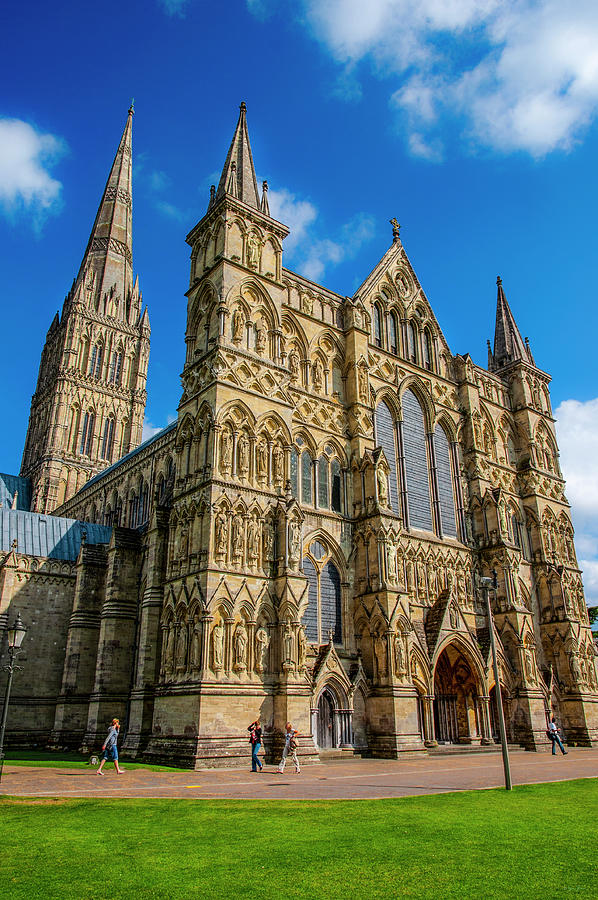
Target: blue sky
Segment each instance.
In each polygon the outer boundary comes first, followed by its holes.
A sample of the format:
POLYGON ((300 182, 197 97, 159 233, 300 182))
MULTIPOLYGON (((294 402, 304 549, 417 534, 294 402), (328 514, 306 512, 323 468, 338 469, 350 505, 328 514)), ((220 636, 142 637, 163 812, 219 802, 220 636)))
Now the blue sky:
POLYGON ((17 473, 44 334, 76 274, 131 98, 135 96, 134 145, 134 260, 152 323, 147 431, 172 419, 179 399, 189 258, 184 236, 205 212, 211 184, 218 179, 242 99, 246 102, 257 177, 269 179, 271 204, 293 231, 285 244, 285 264, 341 293, 352 294, 391 243, 390 217, 401 221, 403 242, 453 352, 469 352, 478 363, 486 363, 486 339, 493 337, 496 277, 499 273, 522 333, 529 336, 537 364, 553 375, 552 396, 588 598, 598 604, 598 393, 595 352, 598 317, 596 304, 598 109, 598 10, 595 0, 564 4, 551 0, 368 0, 295 0, 233 0, 221 5, 194 0, 149 0, 97 6, 72 2, 7 6, 0 41, 0 260, 2 275, 3 350, 0 361, 6 411, 1 469, 17 473))

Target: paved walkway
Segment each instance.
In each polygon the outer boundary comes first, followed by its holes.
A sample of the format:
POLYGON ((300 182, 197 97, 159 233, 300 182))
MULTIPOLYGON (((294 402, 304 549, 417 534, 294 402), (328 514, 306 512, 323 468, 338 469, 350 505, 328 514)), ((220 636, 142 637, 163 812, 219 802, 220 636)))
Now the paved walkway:
MULTIPOLYGON (((119 777, 110 763, 99 777, 94 771, 5 765, 0 788, 0 794, 37 797, 237 799, 374 799, 481 789, 504 786, 501 754, 495 753, 385 760, 331 761, 304 767, 298 776, 290 765, 281 777, 273 766, 266 766, 261 774, 251 774, 249 763, 247 770, 214 770, 175 772, 154 772, 144 769, 128 769, 119 777)), ((571 749, 566 757, 560 754, 516 752, 510 757, 513 785, 596 777, 598 773, 598 749, 571 749)))

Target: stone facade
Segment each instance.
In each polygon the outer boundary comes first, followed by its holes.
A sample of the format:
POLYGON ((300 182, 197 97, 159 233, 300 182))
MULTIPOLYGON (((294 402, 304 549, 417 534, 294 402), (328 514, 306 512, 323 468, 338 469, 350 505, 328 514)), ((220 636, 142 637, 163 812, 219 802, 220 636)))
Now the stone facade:
POLYGON ((185 357, 177 422, 94 478, 61 506, 60 514, 113 526, 108 548, 86 544, 81 551, 53 733, 55 742, 93 747, 114 714, 126 722, 125 748, 130 754, 194 765, 229 765, 248 755, 246 726, 260 713, 265 729, 267 754, 276 755, 286 720, 301 731, 300 752, 311 759, 327 749, 392 757, 445 742, 491 744, 496 735, 496 688, 490 660, 489 628, 478 578, 496 572, 499 586, 492 596, 509 738, 531 749, 545 749, 546 714, 554 708, 570 741, 594 745, 598 740, 598 687, 594 652, 550 407, 549 376, 536 366, 528 344, 522 341, 499 280, 495 339, 487 370, 451 352, 407 257, 395 219, 391 246, 352 298, 338 295, 283 268, 281 247, 288 230, 269 214, 266 183, 258 193, 243 105, 222 175, 205 215, 187 237, 191 253, 185 357))

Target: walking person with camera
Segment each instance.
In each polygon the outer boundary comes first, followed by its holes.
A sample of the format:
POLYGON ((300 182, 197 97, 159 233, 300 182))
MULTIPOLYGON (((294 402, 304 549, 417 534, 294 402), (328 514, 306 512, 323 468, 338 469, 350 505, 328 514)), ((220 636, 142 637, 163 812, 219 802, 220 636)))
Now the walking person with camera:
POLYGON ((300 774, 300 768, 297 756, 298 741, 297 740, 298 731, 293 729, 292 724, 287 722, 286 727, 285 744, 280 763, 278 767, 277 774, 283 774, 288 755, 290 755, 295 765, 295 774, 300 774))

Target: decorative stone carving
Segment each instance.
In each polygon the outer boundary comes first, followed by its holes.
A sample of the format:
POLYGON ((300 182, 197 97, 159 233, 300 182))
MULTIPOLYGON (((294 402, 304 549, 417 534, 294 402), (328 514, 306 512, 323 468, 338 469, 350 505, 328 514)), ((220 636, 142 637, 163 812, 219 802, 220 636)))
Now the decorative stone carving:
POLYGON ((228 521, 222 512, 219 512, 215 521, 215 551, 217 556, 223 556, 226 554, 228 533, 228 521))
POLYGON ((238 456, 239 464, 239 470, 242 475, 246 475, 249 468, 249 441, 245 434, 242 434, 239 440, 238 456))
POLYGON ((239 343, 242 341, 245 321, 243 313, 237 308, 233 314, 232 323, 232 339, 234 343, 239 343))
POLYGON ((394 655, 395 671, 397 676, 400 676, 404 674, 406 670, 405 659, 405 653, 403 640, 403 636, 400 632, 395 635, 394 642, 394 655))
POLYGON ((316 359, 312 367, 312 381, 314 389, 318 392, 321 392, 323 387, 323 367, 321 361, 318 359, 316 359))
POLYGON ((256 269, 258 268, 259 260, 259 246, 257 238, 254 233, 250 233, 247 239, 247 264, 249 268, 256 269))
POLYGON ((292 563, 298 563, 301 553, 301 525, 297 522, 291 522, 289 525, 289 558, 292 563))
POLYGON ((368 402, 368 377, 367 372, 364 366, 360 366, 358 369, 358 383, 359 399, 364 404, 368 402))
POLYGON ((273 479, 275 482, 283 480, 283 470, 284 454, 280 445, 276 444, 273 450, 272 460, 273 464, 273 479))
POLYGON ((387 577, 390 584, 393 585, 397 583, 397 571, 396 546, 391 539, 387 544, 387 577))
POLYGON ((294 664, 294 639, 293 630, 290 622, 287 620, 283 638, 283 649, 284 663, 286 667, 292 667, 294 664))
POLYGON ((257 474, 259 478, 265 478, 267 475, 267 444, 262 439, 257 446, 256 461, 257 474))
POLYGON ((201 644, 202 626, 197 622, 193 624, 190 657, 190 666, 193 668, 199 668, 201 664, 201 644))
POLYGON ((308 315, 312 315, 313 309, 313 298, 307 294, 303 294, 301 300, 302 311, 308 315))
POLYGON ((261 321, 256 324, 256 352, 261 355, 265 352, 266 348, 267 340, 267 336, 263 321, 261 321))
POLYGON ((300 369, 299 357, 296 351, 292 350, 289 356, 289 368, 292 378, 298 378, 300 369))
POLYGON ((232 438, 228 430, 226 428, 222 433, 220 440, 220 471, 224 474, 230 470, 232 459, 232 438))
POLYGON ((243 551, 243 537, 242 520, 240 516, 237 515, 233 517, 231 533, 231 550, 233 559, 238 560, 242 557, 243 551))

